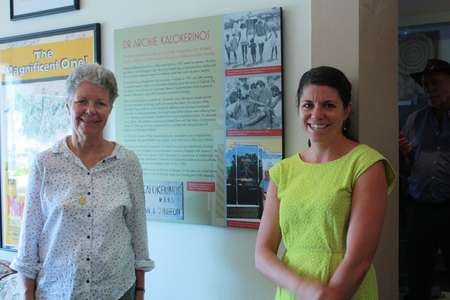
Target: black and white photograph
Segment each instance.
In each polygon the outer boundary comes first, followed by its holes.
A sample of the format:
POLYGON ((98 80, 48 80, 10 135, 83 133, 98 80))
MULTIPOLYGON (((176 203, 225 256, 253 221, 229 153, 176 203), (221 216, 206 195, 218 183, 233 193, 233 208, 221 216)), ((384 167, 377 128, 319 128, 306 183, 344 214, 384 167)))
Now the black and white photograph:
POLYGON ((227 69, 259 67, 281 65, 281 12, 280 8, 273 8, 264 10, 250 11, 241 13, 225 15, 223 23, 224 29, 223 43, 224 45, 224 64, 227 69))
POLYGON ((282 125, 282 103, 281 74, 275 73, 270 75, 258 76, 243 76, 227 77, 225 81, 225 117, 227 129, 247 130, 264 129, 280 129, 282 125))

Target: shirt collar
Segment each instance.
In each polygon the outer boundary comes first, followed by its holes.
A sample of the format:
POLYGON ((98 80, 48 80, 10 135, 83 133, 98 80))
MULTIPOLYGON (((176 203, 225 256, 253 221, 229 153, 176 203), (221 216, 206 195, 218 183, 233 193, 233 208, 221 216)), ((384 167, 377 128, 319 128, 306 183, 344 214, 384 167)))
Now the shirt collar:
MULTIPOLYGON (((66 136, 51 147, 52 152, 55 154, 62 154, 66 156, 69 156, 74 155, 72 151, 69 148, 66 142, 66 136)), ((108 160, 122 159, 125 157, 125 153, 124 149, 120 144, 116 143, 112 153, 107 157, 103 160, 110 161, 108 160)))

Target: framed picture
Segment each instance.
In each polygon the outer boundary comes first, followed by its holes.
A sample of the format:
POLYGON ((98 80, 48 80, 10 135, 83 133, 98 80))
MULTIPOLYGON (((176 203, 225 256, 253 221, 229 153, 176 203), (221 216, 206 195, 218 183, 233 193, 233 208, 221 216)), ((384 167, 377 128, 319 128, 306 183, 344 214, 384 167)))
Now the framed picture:
POLYGON ((65 80, 75 67, 84 64, 100 62, 100 23, 17 36, 0 39, 0 140, 1 192, 0 199, 1 221, 1 247, 8 249, 15 249, 19 236, 28 178, 29 168, 35 154, 51 146, 59 139, 68 134, 70 129, 68 114, 65 108, 65 80))
POLYGON ((80 8, 79 0, 17 0, 10 0, 10 20, 17 20, 52 14, 54 14, 68 11, 77 10, 80 8))

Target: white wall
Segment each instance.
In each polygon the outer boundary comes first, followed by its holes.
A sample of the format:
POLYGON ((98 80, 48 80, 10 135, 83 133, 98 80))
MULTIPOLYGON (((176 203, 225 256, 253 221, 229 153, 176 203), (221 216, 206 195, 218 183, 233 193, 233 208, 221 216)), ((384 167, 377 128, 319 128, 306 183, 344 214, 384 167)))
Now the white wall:
MULTIPOLYGON (((310 10, 311 0, 213 0, 166 0, 162 1, 150 0, 138 0, 118 1, 104 0, 86 1, 81 0, 81 10, 72 12, 17 21, 9 21, 9 1, 0 1, 0 38, 9 36, 93 23, 102 23, 102 62, 106 66, 114 70, 113 29, 172 21, 277 6, 283 7, 285 82, 284 81, 285 97, 286 154, 290 154, 305 146, 305 138, 298 130, 295 108, 295 91, 300 74, 310 66, 310 10)), ((274 286, 257 272, 253 265, 253 253, 256 230, 222 228, 206 226, 149 222, 149 244, 152 258, 156 261, 156 269, 147 276, 147 288, 146 299, 169 300, 183 299, 210 300, 256 300, 273 299, 274 286)), ((11 259, 14 254, 0 251, 0 258, 11 259)), ((113 137, 111 129, 108 134, 113 137)))

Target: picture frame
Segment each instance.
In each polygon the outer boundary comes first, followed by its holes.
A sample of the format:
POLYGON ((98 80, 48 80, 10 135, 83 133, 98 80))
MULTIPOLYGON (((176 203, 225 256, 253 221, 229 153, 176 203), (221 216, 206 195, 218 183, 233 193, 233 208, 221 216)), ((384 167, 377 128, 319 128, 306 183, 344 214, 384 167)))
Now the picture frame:
POLYGON ((19 20, 23 19, 30 18, 59 13, 76 10, 80 10, 80 0, 44 0, 46 1, 38 0, 10 0, 10 20, 19 20))
POLYGON ((65 104, 65 80, 75 67, 82 64, 101 62, 100 32, 100 23, 79 26, 10 37, 0 39, 0 174, 0 206, 1 218, 0 247, 7 250, 15 250, 18 244, 21 223, 24 206, 28 175, 33 158, 36 154, 50 147, 58 140, 70 132, 70 124, 65 104))

